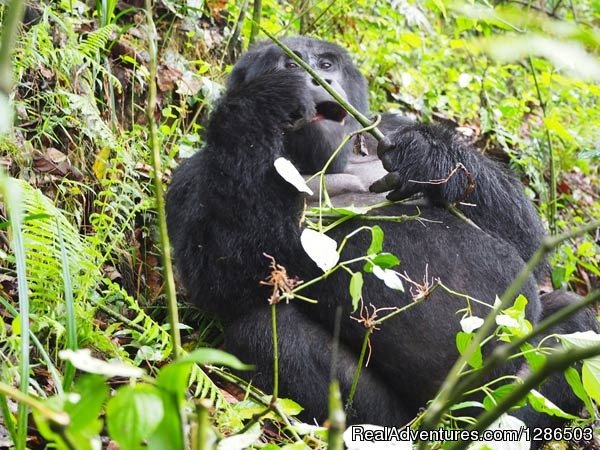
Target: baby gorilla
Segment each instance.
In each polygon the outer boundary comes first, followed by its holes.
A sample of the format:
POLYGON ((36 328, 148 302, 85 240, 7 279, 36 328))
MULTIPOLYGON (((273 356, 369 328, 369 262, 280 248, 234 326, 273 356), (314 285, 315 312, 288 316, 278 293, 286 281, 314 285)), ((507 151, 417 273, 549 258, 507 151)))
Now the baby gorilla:
MULTIPOLYGON (((247 52, 233 68, 224 96, 216 106, 207 127, 204 147, 175 170, 167 201, 169 231, 179 272, 192 302, 222 318, 226 328, 226 349, 257 368, 252 375, 253 383, 266 390, 272 389, 272 342, 269 288, 259 283, 270 275, 269 254, 292 275, 308 281, 322 274, 300 245, 301 221, 306 198, 276 172, 273 162, 280 157, 288 158, 306 175, 320 170, 344 136, 359 126, 277 46, 265 41, 247 52)), ((363 224, 378 225, 385 231, 385 250, 400 257, 399 270, 417 283, 429 283, 439 278, 446 287, 487 303, 471 302, 472 314, 484 318, 497 295, 501 295, 539 245, 543 234, 542 224, 518 181, 497 163, 478 153, 451 130, 438 125, 423 125, 388 114, 381 127, 390 141, 379 149, 379 155, 359 156, 349 142, 330 168, 332 180, 338 180, 340 195, 359 193, 367 204, 382 195, 368 192, 370 183, 386 172, 370 189, 379 192, 391 191, 390 198, 399 199, 419 193, 425 198, 425 205, 394 203, 374 213, 387 216, 418 215, 420 220, 392 221, 347 221, 328 233, 338 241, 363 224), (456 205, 475 225, 448 213, 447 205, 456 205)), ((423 302, 385 322, 372 336, 370 365, 363 369, 348 421, 399 426, 406 423, 433 398, 458 355, 453 343, 460 328, 458 311, 465 308, 465 300, 438 288, 423 302)), ((347 272, 340 270, 303 291, 303 295, 319 300, 317 305, 295 300, 277 307, 280 394, 297 399, 305 408, 303 418, 322 420, 326 417, 335 310, 339 305, 343 310, 337 368, 343 396, 348 394, 366 328, 351 317, 347 272)), ((366 82, 345 51, 334 44, 304 37, 285 38, 284 42, 361 112, 369 116, 366 82)), ((390 289, 368 272, 364 277, 363 303, 377 308, 400 307, 413 303, 413 294, 390 289)), ((540 390, 563 409, 576 413, 581 406, 558 376, 540 390)), ((520 289, 527 299, 527 318, 535 325, 543 314, 536 281, 546 274, 544 265, 520 289)), ((364 256, 370 243, 370 233, 362 232, 350 239, 342 252, 341 261, 364 256)), ((530 426, 558 426, 552 418, 523 409, 520 414, 530 426)), ((518 373, 522 362, 512 359, 495 372, 492 377, 518 373)), ((593 316, 582 314, 573 319, 580 330, 595 327, 593 316)), ((484 348, 487 355, 497 344, 493 339, 484 348)), ((349 265, 354 272, 360 272, 363 262, 349 265)))

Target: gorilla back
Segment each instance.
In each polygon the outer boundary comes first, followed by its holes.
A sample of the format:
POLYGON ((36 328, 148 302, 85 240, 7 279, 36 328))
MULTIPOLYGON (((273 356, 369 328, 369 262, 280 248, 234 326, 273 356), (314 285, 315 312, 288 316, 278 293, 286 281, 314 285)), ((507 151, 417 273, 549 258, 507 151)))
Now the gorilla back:
MULTIPOLYGON (((226 325, 226 349, 257 367, 252 382, 265 389, 272 388, 272 340, 268 299, 272 288, 259 284, 270 274, 268 254, 291 275, 307 281, 322 274, 300 245, 305 197, 276 172, 273 162, 280 157, 288 158, 306 175, 320 170, 344 136, 359 125, 276 46, 265 42, 250 50, 234 67, 225 93, 215 108, 207 128, 204 148, 183 163, 175 172, 167 197, 168 225, 179 273, 192 302, 219 315, 226 325)), ((524 195, 520 184, 501 166, 476 152, 451 130, 435 125, 420 124, 387 115, 383 127, 390 144, 378 149, 381 160, 369 154, 368 171, 352 170, 358 157, 349 143, 330 168, 330 176, 342 181, 347 174, 368 185, 376 170, 387 174, 370 188, 396 200, 420 193, 428 202, 423 207, 396 203, 377 211, 377 215, 406 215, 414 218, 398 222, 378 220, 373 215, 368 225, 379 224, 385 233, 385 250, 400 257, 400 269, 415 285, 438 279, 447 287, 480 301, 471 303, 472 314, 484 318, 497 295, 501 295, 538 246, 544 231, 533 207, 524 195), (475 225, 450 214, 445 206, 456 205, 475 225)), ((438 288, 424 301, 388 321, 371 337, 372 354, 369 366, 363 369, 349 421, 402 426, 435 394, 458 354, 453 345, 465 299, 438 288)), ((340 349, 336 363, 343 394, 348 395, 365 331, 363 324, 349 317, 351 313, 347 272, 340 270, 302 292, 318 301, 317 305, 294 300, 278 307, 280 394, 295 398, 305 407, 304 419, 326 417, 333 323, 337 305, 343 308, 340 349)), ((283 41, 364 114, 369 114, 365 80, 344 50, 334 44, 298 36, 283 41)), ((364 274, 363 303, 374 308, 400 307, 413 303, 415 292, 391 290, 372 274, 364 274)), ((528 300, 526 314, 535 324, 543 313, 534 276, 530 278, 520 291, 528 300)), ((370 242, 370 233, 357 233, 343 249, 341 262, 365 255, 370 242)), ((553 387, 543 393, 565 409, 576 412, 579 404, 562 390, 553 387)), ((366 221, 347 221, 329 234, 338 241, 366 221)), ((521 364, 513 359, 493 375, 516 374, 521 364)), ((554 426, 551 418, 531 415, 529 426, 554 426)), ((361 271, 362 262, 347 265, 353 272, 361 271)), ((490 352, 496 343, 488 342, 484 352, 490 352)), ((542 267, 536 274, 539 279, 545 274, 542 267)))

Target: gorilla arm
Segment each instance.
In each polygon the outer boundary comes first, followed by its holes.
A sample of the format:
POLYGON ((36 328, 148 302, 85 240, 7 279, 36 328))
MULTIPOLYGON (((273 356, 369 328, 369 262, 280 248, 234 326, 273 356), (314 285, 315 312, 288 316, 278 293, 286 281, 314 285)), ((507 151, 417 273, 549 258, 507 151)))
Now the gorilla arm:
MULTIPOLYGON (((482 155, 464 141, 454 130, 442 125, 414 123, 408 126, 402 126, 388 135, 389 141, 380 143, 378 153, 386 170, 391 172, 372 185, 371 190, 377 193, 389 191, 387 199, 398 200, 422 192, 432 203, 440 205, 456 205, 469 218, 483 230, 504 240, 514 247, 526 262, 539 246, 544 233, 542 225, 533 205, 526 197, 519 181, 497 162, 482 155)), ((543 275, 544 267, 540 267, 536 273, 538 279, 543 275)))
POLYGON ((299 241, 299 220, 302 202, 299 193, 279 176, 274 168, 274 160, 283 153, 284 131, 292 127, 296 121, 311 116, 313 105, 304 100, 305 80, 296 75, 280 72, 266 75, 230 88, 214 110, 207 128, 205 147, 183 163, 175 173, 167 198, 168 226, 179 270, 192 301, 203 308, 229 317, 233 314, 242 314, 260 300, 266 302, 265 290, 258 283, 268 275, 268 262, 262 253, 277 255, 278 262, 286 264, 287 255, 295 255, 294 261, 299 263, 303 254, 299 241), (194 292, 195 287, 204 287, 203 292, 194 292))

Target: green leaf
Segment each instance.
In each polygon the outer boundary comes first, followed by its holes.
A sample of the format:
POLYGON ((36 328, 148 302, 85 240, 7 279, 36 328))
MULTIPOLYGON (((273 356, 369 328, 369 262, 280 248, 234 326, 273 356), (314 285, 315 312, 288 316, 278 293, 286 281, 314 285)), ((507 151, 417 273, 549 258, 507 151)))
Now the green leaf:
POLYGON ((181 419, 181 413, 178 402, 175 395, 162 391, 161 395, 164 413, 163 418, 153 434, 148 439, 148 448, 154 450, 165 450, 180 449, 184 448, 183 441, 183 425, 181 419))
POLYGON ((581 380, 580 376, 578 372, 575 368, 571 367, 564 372, 565 378, 571 388, 573 392, 578 398, 582 400, 586 407, 589 413, 593 416, 594 409, 591 400, 584 387, 581 380))
POLYGON ((77 402, 71 402, 68 397, 65 403, 65 411, 71 416, 71 422, 68 427, 78 433, 88 430, 95 434, 100 433, 102 426, 102 422, 98 419, 105 401, 108 395, 109 390, 104 377, 99 375, 85 375, 78 380, 75 386, 75 391, 78 395, 77 402))
POLYGON ((583 385, 585 389, 588 394, 596 403, 600 403, 600 361, 596 358, 584 361, 582 369, 582 379, 583 385))
MULTIPOLYGON (((488 411, 494 409, 499 402, 504 398, 510 394, 517 386, 516 384, 507 384, 500 386, 486 396, 483 401, 484 408, 488 411)), ((523 399, 513 406, 513 408, 521 407, 525 405, 526 401, 527 400, 523 399)))
POLYGON ((352 302, 353 311, 356 311, 359 301, 362 296, 363 277, 361 272, 357 272, 352 275, 349 285, 349 290, 352 302))
POLYGON ((544 413, 548 415, 559 417, 571 420, 575 420, 579 418, 574 415, 568 413, 564 411, 552 402, 539 392, 535 390, 531 390, 527 396, 527 399, 532 408, 537 411, 544 413))
POLYGON ((114 397, 109 400, 106 410, 108 432, 112 439, 116 441, 123 450, 136 450, 142 448, 142 442, 151 436, 158 427, 164 416, 163 400, 160 391, 153 386, 142 384, 127 386, 118 389, 114 397))
POLYGON ((235 356, 223 351, 211 348, 199 348, 176 360, 173 364, 181 364, 194 363, 200 365, 204 365, 208 364, 220 366, 226 366, 238 370, 251 370, 253 366, 244 364, 235 356))
POLYGON ((383 269, 390 268, 397 266, 401 261, 394 255, 390 253, 380 253, 368 262, 363 266, 363 270, 368 273, 372 272, 373 265, 377 265, 383 269))
POLYGON ((533 351, 534 347, 530 344, 526 343, 521 346, 520 348, 532 371, 537 371, 546 363, 547 356, 538 351, 533 351))
MULTIPOLYGON (((472 339, 474 335, 473 333, 466 333, 460 330, 456 335, 456 347, 460 354, 462 355, 467 348, 472 339)), ((482 356, 481 349, 479 346, 471 356, 467 362, 470 366, 476 369, 482 367, 482 363, 483 361, 482 356)))
POLYGON ((166 391, 175 394, 178 399, 182 399, 188 386, 188 382, 191 370, 194 364, 202 365, 209 364, 227 366, 237 370, 251 370, 252 366, 244 364, 237 358, 230 354, 220 350, 209 348, 200 348, 192 352, 161 368, 157 376, 157 385, 166 391))
POLYGON ((302 412, 304 408, 294 401, 287 398, 277 399, 277 404, 286 415, 294 416, 302 412))
POLYGON ((371 227, 371 243, 367 251, 367 255, 371 255, 380 253, 383 249, 383 245, 384 233, 381 227, 377 225, 371 227))

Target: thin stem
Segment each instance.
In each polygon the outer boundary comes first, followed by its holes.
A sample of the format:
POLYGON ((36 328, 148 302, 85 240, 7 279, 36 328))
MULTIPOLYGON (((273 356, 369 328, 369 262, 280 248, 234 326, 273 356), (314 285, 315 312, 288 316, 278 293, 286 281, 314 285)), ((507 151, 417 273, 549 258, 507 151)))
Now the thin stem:
MULTIPOLYGON (((63 234, 58 221, 55 221, 61 254, 61 263, 66 311, 67 344, 67 348, 74 351, 78 349, 77 331, 76 318, 72 286, 72 282, 69 265, 69 261, 64 242, 63 234)), ((63 388, 68 391, 75 375, 75 368, 70 362, 66 362, 66 367, 63 384, 63 388)))
POLYGON ((254 0, 251 32, 249 40, 250 45, 252 45, 258 35, 260 29, 260 25, 262 12, 262 0, 254 0))
POLYGON ((168 313, 172 343, 172 356, 174 360, 178 357, 181 344, 176 294, 171 255, 171 249, 167 229, 164 195, 162 180, 161 156, 159 146, 154 115, 157 102, 157 92, 156 87, 157 65, 156 31, 152 16, 152 0, 145 1, 148 29, 148 40, 150 57, 149 66, 149 79, 147 107, 146 112, 149 130, 149 143, 152 153, 154 190, 160 235, 161 255, 165 285, 165 292, 167 300, 168 313))
POLYGON ((272 325, 273 347, 273 384, 272 403, 275 403, 278 397, 279 379, 278 375, 279 371, 278 339, 277 328, 277 319, 276 304, 272 304, 271 307, 272 325))
POLYGON ((363 365, 364 360, 368 346, 369 340, 373 332, 373 328, 367 328, 364 336, 360 354, 358 359, 357 366, 354 373, 353 380, 346 404, 346 411, 351 407, 357 388, 359 380, 363 365))
POLYGON ((329 424, 328 449, 331 450, 343 450, 344 446, 343 441, 343 433, 345 429, 345 415, 343 409, 338 380, 333 380, 330 382, 329 397, 329 424))
POLYGON ((201 399, 196 402, 196 410, 197 420, 195 438, 195 443, 194 450, 207 450, 210 448, 209 433, 210 428, 209 415, 209 410, 211 405, 209 399, 201 399))
POLYGON ((549 129, 545 122, 546 116, 546 108, 544 100, 543 100, 535 69, 533 64, 533 60, 530 56, 528 60, 541 110, 544 121, 544 127, 548 151, 548 159, 550 176, 549 187, 549 208, 547 216, 550 232, 553 236, 557 231, 556 227, 557 211, 557 187, 556 176, 557 178, 552 142, 549 129))
POLYGON ((49 408, 42 402, 22 392, 7 384, 0 382, 0 394, 14 399, 20 404, 27 405, 41 414, 46 419, 63 428, 69 425, 70 421, 68 414, 63 412, 55 411, 49 408))
POLYGON ((0 93, 8 98, 12 89, 13 74, 12 73, 12 55, 16 43, 18 32, 18 28, 22 20, 24 12, 24 0, 11 0, 6 9, 6 14, 2 26, 2 34, 0 44, 0 93))

